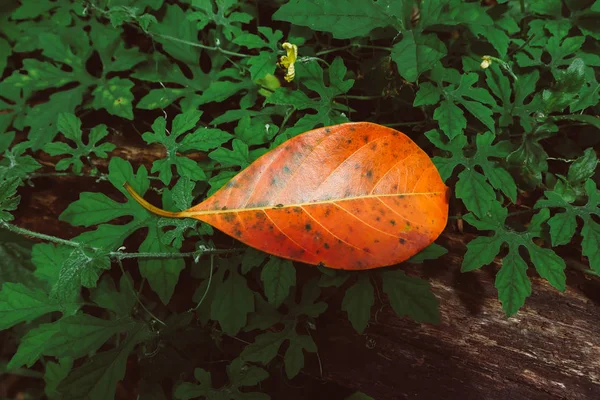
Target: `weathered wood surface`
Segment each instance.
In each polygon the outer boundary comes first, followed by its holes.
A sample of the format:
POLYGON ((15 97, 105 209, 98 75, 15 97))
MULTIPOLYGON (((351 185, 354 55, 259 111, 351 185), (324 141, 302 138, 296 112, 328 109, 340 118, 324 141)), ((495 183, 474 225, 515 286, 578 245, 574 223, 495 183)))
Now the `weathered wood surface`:
POLYGON ((506 318, 497 297, 494 281, 497 265, 467 274, 460 274, 461 237, 447 235, 445 245, 453 250, 441 260, 422 266, 410 266, 405 269, 409 274, 428 278, 440 303, 442 322, 439 326, 415 323, 406 318, 398 318, 389 305, 383 307, 369 324, 363 335, 355 334, 345 316, 336 305, 330 305, 330 311, 319 322, 316 337, 325 379, 364 392, 378 400, 399 399, 473 399, 499 400, 572 399, 600 399, 600 280, 583 278, 580 272, 568 272, 568 286, 565 293, 560 293, 542 279, 532 276, 533 294, 516 316, 506 318))

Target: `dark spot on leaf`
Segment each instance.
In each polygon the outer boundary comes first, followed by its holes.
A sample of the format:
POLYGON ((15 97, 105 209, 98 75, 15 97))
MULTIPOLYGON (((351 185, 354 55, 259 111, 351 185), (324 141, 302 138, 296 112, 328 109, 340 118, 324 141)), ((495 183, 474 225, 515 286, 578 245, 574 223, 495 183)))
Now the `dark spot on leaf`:
POLYGON ((274 207, 277 208, 281 208, 285 205, 281 204, 278 204, 274 207))
POLYGON ((350 129, 349 130, 352 132, 353 132, 357 129, 353 126, 352 126, 348 128, 350 129))
POLYGON ((331 209, 326 209, 325 214, 326 218, 327 217, 331 214, 331 209))
POLYGON ((380 221, 381 219, 380 215, 379 217, 378 215, 376 218, 376 221, 380 221))
POLYGON ((357 163, 357 164, 354 165, 354 169, 356 169, 357 170, 361 168, 361 165, 357 163))
POLYGON ((390 220, 390 224, 393 226, 397 225, 396 224, 396 221, 394 220, 390 220))
POLYGON ((372 178, 373 176, 373 172, 372 170, 368 170, 366 173, 366 175, 368 178, 372 178))
POLYGON ((284 166, 283 169, 283 170, 285 173, 289 173, 291 171, 289 167, 288 166, 284 166))
POLYGON ((352 143, 352 139, 347 139, 346 142, 347 144, 351 144, 352 143))
POLYGON ((227 210, 227 206, 224 206, 220 209, 223 211, 227 210))
POLYGON ((325 128, 325 132, 329 134, 330 132, 331 134, 331 129, 329 128, 325 128))
POLYGON ((316 252, 316 254, 320 254, 320 250, 316 250, 315 254, 316 252))
POLYGON ((272 184, 270 185, 275 185, 277 184, 277 180, 276 178, 272 178, 270 183, 272 184))
POLYGON ((377 148, 377 143, 373 143, 370 147, 371 150, 376 150, 377 148))
POLYGON ((369 140, 369 136, 368 135, 364 135, 363 138, 363 139, 366 144, 369 140))
POLYGON ((324 243, 324 247, 325 249, 329 249, 330 247, 328 243, 324 243))
POLYGON ((226 222, 231 223, 234 219, 235 221, 235 215, 232 213, 225 213, 223 214, 223 218, 226 222))
POLYGON ((368 248, 367 247, 363 248, 363 251, 367 252, 365 253, 369 253, 372 251, 368 248))
POLYGON ((234 232, 234 236, 237 237, 241 237, 242 235, 242 231, 238 229, 239 230, 235 230, 234 232))
POLYGON ((255 217, 260 218, 262 218, 263 214, 262 212, 258 211, 255 213, 255 217))
POLYGON ((404 238, 400 238, 399 241, 399 243, 403 245, 404 243, 405 245, 406 240, 404 238))
POLYGON ((312 230, 312 227, 310 223, 307 223, 305 226, 305 230, 308 231, 312 230))
POLYGON ((386 147, 390 144, 386 141, 387 142, 383 142, 383 145, 386 147))
POLYGON ((375 238, 374 243, 378 243, 381 241, 377 239, 376 240, 375 238))

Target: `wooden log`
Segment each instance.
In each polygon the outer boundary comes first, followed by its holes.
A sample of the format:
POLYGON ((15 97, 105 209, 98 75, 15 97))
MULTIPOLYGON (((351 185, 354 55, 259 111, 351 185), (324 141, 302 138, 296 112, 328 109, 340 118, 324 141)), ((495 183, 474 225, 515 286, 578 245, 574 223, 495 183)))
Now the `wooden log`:
POLYGON ((357 334, 350 325, 346 315, 335 304, 330 304, 329 311, 317 323, 318 329, 315 338, 318 346, 325 379, 367 394, 378 400, 414 398, 423 399, 484 399, 488 400, 581 399, 600 399, 600 282, 596 279, 588 279, 577 271, 568 271, 567 291, 562 294, 539 277, 532 276, 533 294, 527 299, 526 304, 515 316, 508 318, 503 313, 493 282, 500 263, 466 274, 460 272, 461 255, 465 253, 461 235, 448 235, 445 245, 452 251, 441 259, 423 266, 408 266, 405 270, 408 274, 429 279, 434 293, 440 299, 441 325, 419 324, 396 315, 389 305, 383 306, 371 320, 363 335, 357 334))

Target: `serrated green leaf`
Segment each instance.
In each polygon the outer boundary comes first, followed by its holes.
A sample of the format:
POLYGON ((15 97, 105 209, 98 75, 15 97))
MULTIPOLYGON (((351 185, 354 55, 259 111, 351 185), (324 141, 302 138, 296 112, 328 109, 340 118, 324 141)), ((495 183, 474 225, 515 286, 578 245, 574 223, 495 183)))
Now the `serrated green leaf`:
POLYGON ((415 82, 422 73, 429 70, 443 57, 448 53, 443 42, 439 40, 435 34, 424 34, 418 33, 416 34, 412 31, 406 31, 401 41, 394 45, 392 49, 391 56, 397 66, 398 71, 403 78, 410 82, 415 82))
POLYGON ((448 100, 443 100, 433 114, 433 118, 438 121, 441 130, 451 139, 461 134, 466 127, 467 122, 465 117, 463 111, 452 102, 448 100))
POLYGON ((211 319, 215 320, 219 322, 223 331, 229 335, 236 335, 241 328, 246 325, 247 317, 248 313, 254 311, 254 297, 251 290, 248 287, 245 278, 235 271, 231 271, 230 276, 222 282, 212 302, 211 309, 211 319))
POLYGON ((499 298, 502 303, 502 306, 507 316, 513 315, 524 305, 526 297, 531 296, 531 283, 526 273, 527 265, 524 261, 518 254, 516 250, 511 249, 502 261, 502 267, 496 277, 495 285, 498 290, 499 298))
POLYGON ((260 79, 270 74, 273 74, 275 71, 277 60, 277 54, 269 51, 261 51, 258 55, 253 57, 249 58, 248 62, 250 66, 249 69, 251 75, 251 79, 254 80, 260 79))
POLYGON ((16 210, 18 205, 20 201, 20 196, 17 195, 17 189, 21 182, 19 178, 11 178, 13 179, 4 180, 0 182, 0 220, 11 221, 15 218, 7 211, 12 211, 16 210))
POLYGON ((65 398, 74 399, 105 400, 105 399, 114 398, 117 383, 124 378, 126 366, 128 356, 137 344, 146 339, 149 335, 145 324, 137 324, 128 333, 127 337, 117 348, 107 351, 95 354, 86 364, 72 370, 68 375, 58 386, 57 391, 62 394, 65 398))
POLYGON ((39 289, 32 289, 18 283, 4 283, 0 291, 0 330, 4 330, 22 322, 30 321, 41 316, 52 312, 64 310, 64 307, 75 306, 79 306, 79 303, 65 304, 61 304, 50 299, 48 294, 39 289))
POLYGON ((130 320, 119 320, 109 321, 83 314, 67 317, 50 324, 43 324, 31 330, 23 337, 16 353, 8 364, 8 368, 19 368, 24 365, 31 367, 35 361, 43 355, 54 356, 60 358, 66 357, 76 359, 95 352, 111 337, 121 332, 132 329, 134 322, 130 320))
POLYGON ((263 281, 265 288, 265 293, 269 302, 275 307, 279 307, 288 295, 290 288, 296 284, 296 271, 291 261, 271 256, 269 260, 263 268, 261 272, 261 280, 263 281))
POLYGON ((247 167, 250 163, 248 147, 245 143, 238 139, 233 139, 232 144, 233 150, 229 150, 224 148, 219 148, 210 153, 209 152, 209 157, 214 160, 220 163, 224 166, 240 166, 243 168, 247 167))
POLYGON ((471 211, 478 216, 484 216, 490 208, 490 204, 496 201, 496 196, 494 191, 487 181, 486 177, 473 169, 469 168, 462 171, 458 176, 458 181, 456 187, 456 196, 462 200, 469 211, 471 211))
POLYGON ((413 104, 414 107, 425 105, 432 105, 437 104, 439 100, 441 95, 439 89, 430 82, 424 82, 419 85, 419 90, 416 94, 413 104))
POLYGON ((97 305, 101 307, 112 311, 116 314, 122 317, 128 316, 131 312, 137 300, 132 280, 128 275, 123 275, 120 280, 118 291, 116 288, 112 278, 108 275, 104 275, 96 287, 91 291, 90 296, 91 300, 97 305))
POLYGON ((439 302, 431 291, 428 283, 421 279, 407 276, 403 271, 387 271, 381 273, 381 278, 383 282, 383 291, 387 294, 393 309, 398 316, 407 316, 418 322, 427 322, 436 324, 440 323, 439 302))
POLYGON ((367 326, 368 321, 371 315, 371 309, 374 304, 374 290, 368 276, 360 276, 358 280, 354 285, 347 289, 342 304, 342 310, 348 312, 348 317, 354 328, 359 333, 363 333, 367 326))
POLYGON ((385 13, 384 8, 372 1, 352 0, 332 0, 328 1, 318 0, 293 0, 279 7, 273 16, 273 20, 283 20, 299 26, 307 26, 313 30, 331 32, 336 39, 347 39, 359 36, 367 36, 373 29, 393 25, 395 20, 385 13))

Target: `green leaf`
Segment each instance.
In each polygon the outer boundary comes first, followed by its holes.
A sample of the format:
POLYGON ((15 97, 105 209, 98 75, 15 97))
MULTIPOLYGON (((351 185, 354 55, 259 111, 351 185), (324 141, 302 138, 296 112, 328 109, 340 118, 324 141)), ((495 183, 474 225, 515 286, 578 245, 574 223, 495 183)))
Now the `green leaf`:
POLYGON ((434 260, 439 258, 448 253, 447 249, 435 243, 433 243, 414 256, 410 258, 407 262, 414 263, 421 263, 426 260, 434 260))
POLYGON ((87 363, 71 371, 65 379, 58 386, 57 391, 62 394, 64 398, 75 399, 106 400, 114 397, 117 384, 122 380, 125 374, 127 359, 129 355, 137 344, 147 339, 150 336, 145 324, 136 324, 128 332, 127 338, 116 348, 111 350, 95 354, 87 363))
POLYGON ((424 82, 419 85, 419 90, 416 94, 413 104, 414 107, 425 105, 433 105, 438 103, 441 94, 439 90, 436 86, 429 82, 424 82))
POLYGON ((266 77, 266 75, 273 74, 275 71, 277 60, 277 54, 273 52, 267 51, 261 51, 258 55, 253 57, 249 58, 248 62, 250 66, 249 70, 251 75, 251 80, 255 80, 266 77))
POLYGON ((499 298, 502 303, 502 306, 507 316, 514 315, 524 304, 526 299, 531 293, 531 283, 526 273, 527 265, 517 251, 512 248, 502 261, 502 267, 496 277, 495 285, 498 291, 499 298))
POLYGON ((106 109, 110 114, 133 120, 132 102, 135 99, 130 89, 135 85, 131 80, 114 77, 103 85, 99 85, 92 93, 93 97, 92 106, 96 109, 106 109))
POLYGON ((502 266, 496 278, 496 286, 499 291, 499 297, 502 302, 504 310, 507 316, 513 315, 525 303, 525 298, 531 294, 531 285, 526 273, 527 265, 520 254, 518 249, 522 246, 527 249, 533 264, 540 275, 545 278, 557 289, 564 291, 566 278, 564 272, 566 266, 564 261, 551 250, 540 247, 532 240, 542 235, 541 224, 549 218, 549 209, 544 209, 537 214, 533 216, 527 231, 519 232, 512 229, 506 225, 507 209, 502 207, 496 202, 484 217, 477 218, 472 214, 465 215, 463 220, 481 230, 494 230, 494 235, 490 237, 478 237, 467 244, 467 251, 464 257, 462 271, 469 271, 491 263, 500 251, 502 245, 506 244, 509 250, 507 255, 502 261, 502 266))
POLYGON ((92 301, 99 306, 112 311, 119 316, 124 317, 130 315, 131 312, 137 300, 132 280, 128 275, 123 275, 120 280, 119 285, 119 290, 116 289, 115 284, 110 276, 105 275, 91 292, 90 296, 92 301))
POLYGON ((598 159, 595 152, 593 148, 590 147, 584 151, 584 155, 578 158, 573 162, 569 168, 567 177, 570 184, 575 185, 578 183, 586 181, 592 177, 596 171, 598 163, 598 159))
POLYGON ((245 143, 238 139, 233 139, 232 144, 233 150, 229 150, 221 147, 214 151, 209 153, 209 157, 214 160, 220 163, 224 166, 240 166, 243 168, 247 167, 250 163, 248 147, 245 143))
POLYGON ((64 310, 68 306, 79 306, 79 303, 69 304, 61 304, 49 298, 48 294, 39 289, 28 288, 19 283, 7 283, 3 283, 0 293, 0 330, 5 330, 19 323, 33 320, 43 315, 56 311, 64 310))
POLYGON ((50 293, 51 298, 56 299, 60 302, 63 302, 72 296, 72 292, 78 292, 81 286, 89 288, 95 287, 101 273, 105 270, 109 270, 111 266, 111 261, 106 252, 102 250, 89 250, 82 247, 77 247, 72 250, 67 259, 63 261, 58 278, 50 293))
POLYGON ((25 125, 31 127, 28 138, 31 142, 31 146, 33 150, 41 149, 45 144, 51 142, 58 132, 57 118, 60 113, 73 113, 76 107, 82 103, 85 87, 81 85, 72 89, 52 94, 49 101, 37 105, 30 110, 27 114, 24 121, 25 125))
POLYGON ((416 34, 412 31, 408 31, 404 33, 402 40, 393 46, 391 54, 392 59, 397 65, 398 71, 403 78, 410 82, 415 82, 422 73, 431 69, 442 58, 448 53, 444 44, 439 40, 435 34, 416 34))
POLYGON ((462 110, 451 101, 447 100, 443 100, 438 108, 434 111, 433 118, 438 121, 441 130, 451 139, 452 139, 461 134, 466 127, 467 123, 466 119, 462 110))
POLYGON ((293 0, 280 6, 273 16, 273 20, 283 20, 299 26, 307 26, 313 30, 331 32, 335 39, 347 39, 359 36, 367 36, 373 29, 395 24, 395 20, 385 13, 385 9, 373 1, 353 0, 331 0, 327 1, 321 0, 293 0))
POLYGON ((221 282, 219 289, 216 293, 211 306, 211 319, 216 320, 220 323, 223 332, 229 335, 236 335, 241 328, 246 325, 247 317, 248 313, 254 311, 254 297, 251 290, 247 286, 246 279, 235 270, 230 270, 230 274, 228 278, 221 282))
POLYGON ((219 389, 212 389, 210 373, 197 367, 194 371, 194 376, 200 384, 194 384, 185 382, 180 384, 176 387, 174 392, 175 398, 180 399, 187 400, 204 396, 209 399, 240 400, 248 399, 263 400, 267 400, 271 397, 263 393, 242 391, 239 388, 255 386, 267 378, 270 375, 263 369, 255 366, 244 364, 242 360, 239 358, 232 361, 227 368, 227 373, 229 380, 228 384, 219 389))
MULTIPOLYGON (((559 193, 552 191, 548 191, 544 192, 545 198, 540 200, 535 204, 535 208, 541 208, 546 211, 551 207, 558 207, 563 208, 565 212, 555 214, 548 221, 552 243, 554 246, 562 244, 569 244, 576 230, 576 217, 579 217, 583 222, 583 227, 581 233, 583 238, 582 243, 582 254, 588 257, 590 266, 595 272, 600 272, 600 253, 597 240, 600 234, 600 227, 592 218, 600 216, 600 193, 596 187, 594 181, 590 179, 585 182, 585 192, 588 198, 587 203, 581 206, 572 204, 559 193)), ((547 262, 548 267, 547 274, 556 269, 555 264, 560 261, 553 259, 547 262)))
MULTIPOLYGON (((148 233, 139 248, 141 252, 156 252, 163 253, 174 252, 178 250, 162 242, 161 238, 163 234, 158 224, 159 218, 148 212, 124 190, 123 185, 127 180, 142 197, 148 189, 150 184, 146 169, 141 166, 135 175, 131 165, 122 159, 113 157, 109 165, 109 180, 115 188, 126 196, 127 201, 122 203, 114 201, 100 193, 81 193, 80 199, 70 204, 59 218, 74 225, 90 226, 100 224, 121 216, 130 215, 134 218, 126 224, 114 225, 102 224, 94 231, 86 232, 73 239, 97 247, 112 251, 121 246, 126 238, 141 228, 146 228, 148 233)), ((183 259, 151 260, 139 260, 140 271, 160 297, 166 305, 172 295, 180 273, 185 265, 183 259)))
POLYGON ((22 236, 0 227, 0 286, 6 282, 21 283, 29 287, 34 287, 41 284, 33 274, 34 268, 31 258, 33 242, 22 236))
POLYGON ((57 388, 61 381, 67 376, 71 369, 74 361, 68 358, 59 359, 59 364, 52 361, 46 361, 46 368, 44 376, 45 388, 45 394, 52 400, 57 400, 61 399, 60 393, 57 392, 57 388))
POLYGON ((43 324, 29 331, 22 339, 16 353, 8 364, 8 368, 19 368, 24 365, 30 367, 43 355, 54 356, 60 358, 68 357, 74 359, 82 357, 95 352, 111 337, 121 332, 130 330, 135 323, 130 320, 119 320, 109 321, 83 314, 67 317, 50 324, 43 324))
POLYGON ((373 287, 367 275, 362 274, 354 285, 347 289, 342 304, 342 309, 348 313, 348 317, 356 331, 362 334, 366 328, 371 314, 371 310, 375 300, 373 287))
POLYGON ((381 273, 381 278, 383 282, 383 290, 388 296, 393 309, 400 316, 408 316, 418 322, 427 322, 436 324, 440 324, 439 302, 431 291, 428 283, 421 279, 407 276, 403 271, 387 271, 381 273))
POLYGON ((11 178, 13 179, 4 180, 0 182, 0 220, 7 221, 11 221, 15 218, 7 211, 12 211, 16 210, 18 205, 20 201, 20 196, 17 195, 17 189, 21 182, 19 178, 11 178))
POLYGON ((191 134, 186 135, 180 143, 179 151, 185 152, 194 150, 201 151, 208 151, 219 147, 224 143, 230 140, 233 136, 227 132, 214 128, 199 128, 191 134))
POLYGON ((456 187, 456 196, 463 201, 468 210, 472 211, 475 215, 482 216, 486 214, 492 203, 496 202, 496 195, 492 187, 488 184, 485 176, 473 169, 464 169, 458 176, 458 181, 456 187))
POLYGON ((263 281, 265 288, 265 293, 269 302, 275 307, 279 307, 288 295, 291 287, 296 284, 296 271, 291 261, 271 256, 269 260, 263 268, 261 272, 261 280, 263 281))
POLYGON ((44 150, 52 156, 61 155, 70 155, 71 157, 64 158, 59 161, 56 166, 56 170, 65 170, 71 165, 73 165, 73 171, 78 174, 81 173, 83 166, 82 158, 87 159, 92 155, 102 158, 106 158, 108 152, 112 151, 116 146, 111 143, 104 143, 98 146, 98 142, 108 135, 107 127, 104 125, 99 125, 93 128, 90 133, 87 145, 83 143, 81 127, 81 121, 75 115, 66 113, 60 113, 58 119, 58 128, 63 134, 67 138, 76 143, 76 148, 71 147, 64 143, 60 142, 49 143, 44 146, 44 150))

